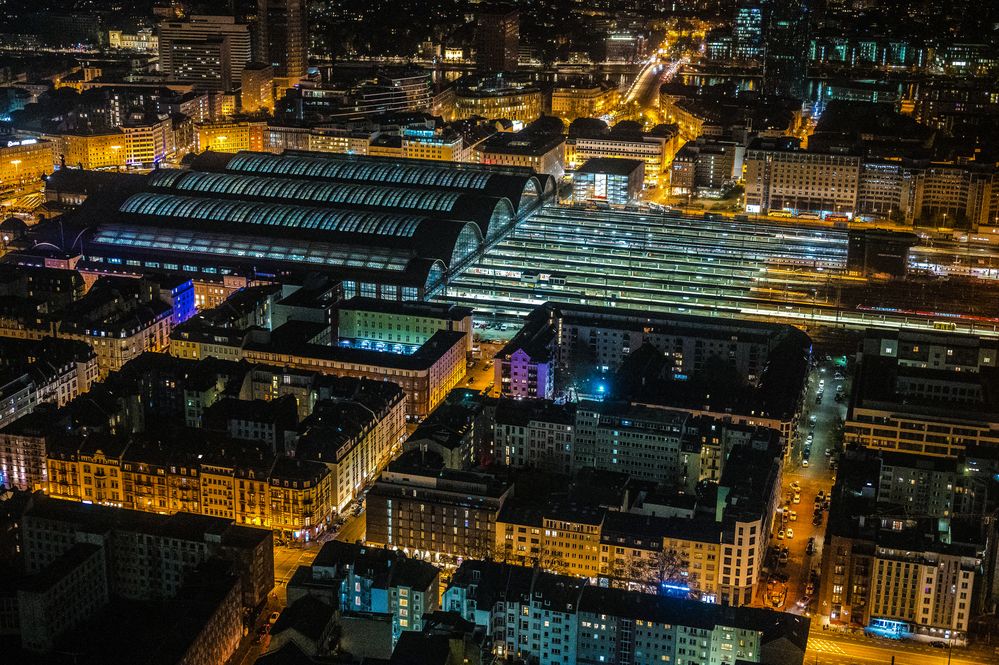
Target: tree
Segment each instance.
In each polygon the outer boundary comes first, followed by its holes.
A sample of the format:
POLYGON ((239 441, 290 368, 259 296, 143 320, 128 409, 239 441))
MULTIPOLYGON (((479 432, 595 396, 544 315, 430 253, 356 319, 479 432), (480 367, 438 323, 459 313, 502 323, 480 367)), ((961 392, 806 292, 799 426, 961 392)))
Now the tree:
POLYGON ((643 560, 639 570, 641 576, 635 579, 648 586, 656 593, 662 594, 664 590, 664 585, 682 585, 687 586, 687 574, 688 562, 683 553, 673 548, 665 548, 655 553, 649 558, 643 560))

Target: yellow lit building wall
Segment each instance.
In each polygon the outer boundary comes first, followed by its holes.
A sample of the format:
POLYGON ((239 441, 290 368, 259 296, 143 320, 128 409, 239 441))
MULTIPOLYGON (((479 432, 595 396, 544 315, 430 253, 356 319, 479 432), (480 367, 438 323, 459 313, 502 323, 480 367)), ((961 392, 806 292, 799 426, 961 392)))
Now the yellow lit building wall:
POLYGON ((40 191, 43 186, 42 176, 53 172, 54 160, 54 146, 51 142, 44 140, 27 139, 20 141, 10 141, 0 142, 0 198, 12 197, 35 191, 40 191))
POLYGON ((262 122, 234 122, 230 123, 205 123, 196 125, 196 148, 199 153, 210 149, 217 152, 233 153, 241 151, 262 151, 264 144, 264 132, 266 125, 262 122))

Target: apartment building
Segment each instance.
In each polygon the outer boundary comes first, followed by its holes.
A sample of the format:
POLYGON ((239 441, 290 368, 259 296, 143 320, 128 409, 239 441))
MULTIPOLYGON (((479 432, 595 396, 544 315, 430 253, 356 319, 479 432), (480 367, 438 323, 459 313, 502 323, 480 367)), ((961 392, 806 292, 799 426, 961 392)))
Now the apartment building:
POLYGON ((846 423, 846 441, 870 448, 939 457, 956 457, 970 447, 999 445, 999 405, 988 387, 994 379, 999 353, 996 343, 979 338, 942 333, 903 331, 893 333, 871 331, 865 338, 858 356, 858 371, 846 423))
POLYGON ((984 565, 988 533, 978 519, 952 515, 951 506, 969 487, 933 483, 932 489, 951 498, 919 502, 900 486, 910 477, 927 471, 926 458, 910 455, 863 452, 848 456, 841 465, 832 503, 823 551, 818 613, 824 623, 864 627, 867 632, 890 637, 965 643, 972 618, 982 611, 984 601, 991 596, 990 581, 992 572, 984 565))
POLYGON ((512 494, 512 485, 508 482, 487 474, 441 468, 430 468, 412 463, 414 455, 406 455, 383 471, 369 491, 366 500, 366 542, 417 555, 491 556, 493 552, 497 517, 505 501, 512 494))
POLYGON ((495 356, 494 370, 495 384, 500 386, 501 395, 513 397, 551 399, 554 394, 557 340, 554 327, 542 314, 538 314, 513 337, 495 356))
POLYGON ((576 407, 571 404, 558 405, 546 400, 521 400, 501 397, 494 412, 493 439, 498 461, 505 466, 538 468, 565 474, 571 473, 576 467, 574 460, 574 449, 576 418, 576 407))
POLYGON ((442 599, 442 609, 454 612, 484 628, 493 642, 496 657, 530 658, 545 665, 576 663, 681 663, 685 665, 717 665, 741 662, 778 662, 798 665, 803 662, 809 627, 808 618, 753 608, 728 608, 659 595, 594 586, 576 578, 495 562, 466 560, 454 574, 442 599))
POLYGON ((336 541, 332 541, 323 545, 310 567, 300 566, 289 583, 289 603, 307 594, 330 597, 338 603, 343 613, 368 614, 389 614, 392 619, 392 645, 404 631, 422 631, 424 616, 434 613, 439 607, 439 569, 431 564, 407 556, 401 552, 336 541))
MULTIPOLYGON (((97 356, 87 343, 48 337, 38 341, 7 338, 0 338, 0 405, 0 432, 6 426, 32 411, 40 404, 50 403, 60 407, 89 390, 91 384, 97 380, 98 373, 97 356)), ((0 458, 0 469, 6 474, 11 472, 6 461, 0 458)))

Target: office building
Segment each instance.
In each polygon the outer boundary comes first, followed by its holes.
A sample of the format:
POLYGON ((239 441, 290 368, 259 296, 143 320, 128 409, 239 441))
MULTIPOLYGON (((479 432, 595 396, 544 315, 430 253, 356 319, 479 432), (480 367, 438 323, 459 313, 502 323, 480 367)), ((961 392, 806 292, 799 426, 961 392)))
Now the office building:
POLYGON ((489 119, 505 119, 526 124, 535 121, 543 112, 543 94, 537 83, 532 79, 522 75, 482 74, 460 78, 447 92, 445 100, 438 100, 439 114, 449 121, 481 117, 489 119))
POLYGON ((846 441, 869 448, 939 457, 956 457, 971 447, 999 445, 999 405, 990 386, 995 377, 998 350, 994 342, 975 337, 914 331, 882 332, 869 331, 858 354, 858 370, 846 424, 846 441))
POLYGON ((199 123, 195 123, 195 150, 200 153, 209 150, 226 153, 235 153, 243 151, 262 151, 264 147, 264 136, 267 125, 261 121, 242 121, 226 121, 199 123))
POLYGON ((732 33, 732 45, 733 57, 740 60, 759 60, 764 51, 763 36, 763 8, 761 3, 756 0, 742 0, 736 5, 732 33))
POLYGON ((609 114, 617 106, 620 96, 618 89, 609 83, 603 83, 584 81, 559 84, 552 90, 551 114, 561 118, 567 122, 571 122, 578 118, 596 118, 609 114))
POLYGON ((108 582, 112 595, 139 600, 166 599, 175 596, 184 583, 184 574, 213 557, 223 558, 231 562, 238 577, 242 604, 246 607, 254 607, 267 598, 274 584, 272 534, 266 530, 236 525, 228 520, 184 513, 168 516, 86 504, 45 497, 35 497, 25 515, 22 529, 26 570, 30 573, 39 573, 79 542, 96 542, 105 550, 110 574, 108 582), (171 543, 183 544, 183 551, 170 547, 171 543), (168 553, 165 557, 153 556, 154 551, 168 553))
POLYGON ((286 88, 295 86, 307 73, 309 44, 308 23, 308 7, 305 0, 257 0, 256 59, 273 66, 275 79, 280 82, 280 87, 286 88))
POLYGON ((497 7, 480 11, 477 16, 476 35, 476 65, 479 70, 485 72, 514 72, 518 66, 519 44, 519 12, 512 8, 497 7))
POLYGON ((366 340, 377 343, 419 345, 425 344, 437 331, 458 331, 466 334, 468 354, 472 351, 472 309, 462 306, 424 302, 394 302, 356 296, 336 304, 335 312, 339 338, 351 340, 366 340))
POLYGON ((135 661, 151 641, 157 644, 164 662, 210 663, 224 661, 236 650, 243 633, 242 614, 264 600, 273 586, 273 548, 268 532, 233 526, 225 521, 191 516, 163 517, 34 497, 23 517, 22 531, 27 575, 19 581, 13 600, 15 620, 13 627, 25 652, 48 653, 70 650, 89 661, 122 664, 135 661), (124 629, 123 637, 100 647, 100 657, 93 653, 92 634, 124 629), (161 627, 169 617, 170 631, 164 632, 161 627))
POLYGON ((247 63, 241 75, 240 94, 240 109, 243 114, 273 114, 275 102, 274 95, 274 72, 273 65, 260 63, 247 63))
POLYGON ((695 141, 687 143, 677 152, 670 167, 670 185, 672 196, 690 195, 718 195, 742 177, 745 149, 734 142, 710 140, 703 137, 695 141))
POLYGON ((786 97, 803 100, 806 92, 807 61, 809 42, 809 23, 812 18, 808 0, 778 0, 769 4, 764 35, 764 62, 762 92, 767 96, 786 97))
POLYGON ((187 21, 171 20, 163 21, 157 25, 159 67, 169 80, 190 83, 203 90, 225 92, 237 89, 240 83, 243 69, 251 59, 251 41, 248 25, 237 23, 233 16, 214 16, 192 15, 187 21))
POLYGON ((529 169, 533 172, 552 176, 557 179, 561 178, 565 170, 565 141, 561 134, 552 134, 538 133, 526 129, 519 132, 499 132, 478 144, 474 149, 476 161, 482 164, 498 166, 509 166, 529 169))
POLYGON ((566 168, 571 171, 577 169, 589 159, 620 159, 639 160, 645 163, 643 178, 645 185, 652 187, 669 178, 664 172, 680 145, 678 128, 674 126, 659 126, 650 134, 625 126, 616 126, 609 131, 595 132, 588 131, 578 132, 570 126, 566 147, 566 168))
POLYGON ((545 665, 576 663, 648 663, 674 662, 686 665, 718 665, 737 662, 802 664, 810 625, 807 618, 752 608, 726 608, 694 601, 595 586, 577 578, 489 561, 465 560, 453 576, 442 600, 442 609, 459 613, 462 617, 484 628, 492 641, 496 657, 531 658, 545 665))
POLYGON ((126 167, 130 159, 125 149, 124 134, 119 128, 98 133, 79 133, 49 134, 48 137, 53 141, 56 161, 65 160, 66 165, 88 170, 126 167))
POLYGON ((752 213, 775 211, 807 212, 828 215, 852 216, 856 208, 862 159, 858 156, 815 153, 798 150, 788 141, 771 143, 759 141, 750 145, 746 153, 745 188, 746 211, 752 213))
POLYGON ((125 120, 121 128, 124 138, 125 163, 129 166, 142 167, 154 167, 175 153, 177 147, 171 118, 163 113, 150 115, 134 114, 125 120))
POLYGON ((48 140, 30 139, 4 141, 0 146, 0 199, 12 198, 27 193, 40 191, 44 184, 42 177, 54 171, 54 144, 48 140))
POLYGON ((638 201, 644 186, 644 175, 645 163, 639 160, 606 158, 591 158, 579 167, 573 176, 573 200, 577 202, 595 202, 618 206, 638 201))

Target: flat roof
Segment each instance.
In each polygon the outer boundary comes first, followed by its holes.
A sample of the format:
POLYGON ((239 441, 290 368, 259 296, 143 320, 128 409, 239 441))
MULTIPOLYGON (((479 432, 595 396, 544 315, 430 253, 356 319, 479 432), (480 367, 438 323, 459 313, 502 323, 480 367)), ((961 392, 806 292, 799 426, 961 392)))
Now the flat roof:
POLYGON ((577 173, 605 173, 617 175, 628 176, 640 169, 644 169, 644 162, 639 160, 616 158, 592 158, 587 160, 584 164, 577 169, 577 173))

